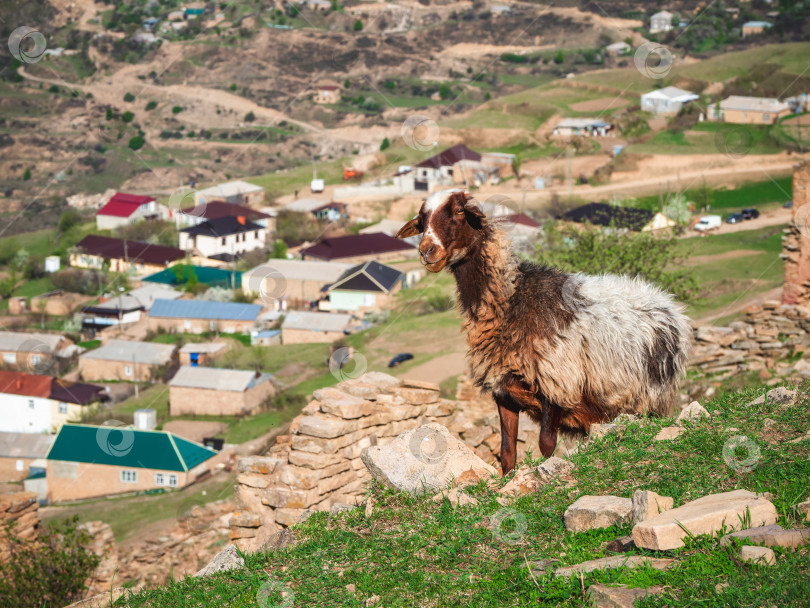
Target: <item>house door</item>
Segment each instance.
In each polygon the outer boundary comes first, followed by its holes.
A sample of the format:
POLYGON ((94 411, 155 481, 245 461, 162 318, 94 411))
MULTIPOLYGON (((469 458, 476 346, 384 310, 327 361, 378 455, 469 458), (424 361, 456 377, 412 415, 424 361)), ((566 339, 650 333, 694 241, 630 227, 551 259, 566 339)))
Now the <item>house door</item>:
POLYGON ((191 367, 197 367, 199 364, 199 353, 190 353, 190 363, 191 367))

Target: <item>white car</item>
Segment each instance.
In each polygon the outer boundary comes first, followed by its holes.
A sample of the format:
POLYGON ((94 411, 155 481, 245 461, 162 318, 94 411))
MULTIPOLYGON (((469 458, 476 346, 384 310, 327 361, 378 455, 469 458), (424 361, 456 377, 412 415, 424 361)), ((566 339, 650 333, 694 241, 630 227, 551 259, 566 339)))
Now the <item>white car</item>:
POLYGON ((717 215, 713 215, 709 216, 702 216, 694 226, 695 230, 704 232, 713 230, 719 228, 722 224, 722 220, 721 216, 717 215))

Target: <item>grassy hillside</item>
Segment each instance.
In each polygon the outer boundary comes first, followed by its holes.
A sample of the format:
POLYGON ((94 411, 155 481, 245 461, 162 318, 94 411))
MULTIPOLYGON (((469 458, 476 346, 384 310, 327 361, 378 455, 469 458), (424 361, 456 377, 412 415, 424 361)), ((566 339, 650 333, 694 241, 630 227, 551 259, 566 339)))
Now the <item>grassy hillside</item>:
MULTIPOLYGON (((805 606, 810 592, 810 555, 807 551, 789 552, 776 548, 777 564, 766 568, 738 562, 733 548, 721 548, 717 537, 694 537, 682 549, 660 552, 633 549, 630 553, 675 558, 676 563, 669 571, 613 569, 565 579, 532 569, 531 562, 550 559, 563 566, 613 554, 605 544, 632 531, 629 524, 582 533, 566 532, 561 515, 577 497, 587 494, 610 494, 629 497, 639 488, 674 497, 676 506, 711 493, 741 489, 772 494, 782 527, 802 526, 792 506, 810 496, 810 441, 788 443, 804 434, 810 423, 807 397, 791 408, 768 404, 754 409, 747 405, 756 395, 752 392, 723 395, 706 405, 713 418, 690 426, 676 441, 656 442, 654 436, 667 421, 634 422, 622 432, 592 442, 574 457, 576 485, 554 482, 504 508, 484 482, 465 490, 479 501, 477 506, 454 508, 446 501, 440 504, 376 487, 368 492, 376 503, 369 519, 361 508, 337 520, 322 512, 294 529, 301 542, 297 547, 279 552, 246 556, 247 569, 202 579, 186 579, 118 601, 115 606, 167 608, 181 605, 237 608, 256 606, 359 607, 378 595, 378 606, 411 608, 415 606, 588 606, 583 592, 593 583, 664 587, 664 596, 639 601, 638 606, 805 606), (723 450, 733 435, 745 435, 761 451, 751 472, 739 472, 724 461, 723 450), (492 526, 494 518, 509 515, 500 528, 492 526), (764 417, 774 422, 763 426, 764 417)), ((749 457, 735 452, 737 459, 749 457)))

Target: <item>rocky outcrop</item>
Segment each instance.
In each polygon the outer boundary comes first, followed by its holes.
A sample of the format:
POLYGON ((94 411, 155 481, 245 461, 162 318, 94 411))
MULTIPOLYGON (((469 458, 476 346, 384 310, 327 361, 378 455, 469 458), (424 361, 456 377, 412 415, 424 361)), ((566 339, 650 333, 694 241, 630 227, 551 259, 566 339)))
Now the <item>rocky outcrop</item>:
POLYGON ((633 511, 633 503, 631 499, 614 496, 586 496, 581 497, 568 507, 564 514, 565 528, 571 531, 580 532, 598 528, 603 528, 626 522, 631 518, 633 511))
POLYGON ((0 564, 8 558, 8 539, 6 535, 10 532, 15 537, 27 542, 35 540, 39 537, 40 516, 38 509, 37 494, 33 492, 20 492, 0 495, 0 564))

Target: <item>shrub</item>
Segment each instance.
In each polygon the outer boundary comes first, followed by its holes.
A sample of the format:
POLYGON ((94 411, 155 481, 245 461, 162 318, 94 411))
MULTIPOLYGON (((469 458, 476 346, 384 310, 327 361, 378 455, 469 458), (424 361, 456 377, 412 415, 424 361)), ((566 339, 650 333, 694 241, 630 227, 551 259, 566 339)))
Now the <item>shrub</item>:
POLYGON ((154 101, 150 101, 146 104, 145 109, 146 111, 150 111, 156 108, 157 106, 157 102, 153 100, 154 101))
POLYGON ((134 113, 130 111, 126 111, 122 114, 122 118, 123 122, 128 123, 132 122, 134 118, 134 113))
POLYGON ((78 516, 55 523, 43 529, 38 543, 15 538, 13 526, 8 531, 8 546, 9 558, 3 565, 3 575, 0 579, 0 605, 18 608, 38 608, 42 606, 64 606, 81 599, 85 588, 84 581, 88 579, 98 566, 100 558, 87 548, 92 539, 90 535, 77 527, 78 516))
POLYGON ((177 114, 181 112, 184 109, 180 106, 174 106, 171 111, 172 111, 173 114, 177 114))
POLYGON ((132 102, 135 100, 135 96, 132 94, 128 92, 124 95, 124 101, 130 103, 128 102, 132 102))
POLYGON ((251 122, 255 121, 256 117, 254 113, 251 111, 246 114, 244 118, 245 122, 251 122))
POLYGON ((59 232, 63 234, 75 226, 81 223, 82 218, 79 212, 74 209, 68 209, 61 214, 58 225, 59 232))
POLYGON ((145 143, 145 140, 143 136, 138 135, 131 138, 128 143, 130 149, 135 150, 142 148, 145 143))
POLYGON ((363 27, 363 22, 359 19, 357 19, 354 23, 353 27, 354 31, 362 31, 363 27))
POLYGON ((390 147, 390 143, 389 138, 385 137, 382 142, 380 146, 380 151, 383 151, 390 147))
POLYGON ((31 179, 31 170, 30 168, 26 168, 24 171, 23 176, 23 180, 26 181, 31 179))
POLYGON ((96 270, 73 268, 67 268, 51 274, 51 280, 54 286, 65 291, 89 295, 95 295, 98 291, 100 286, 108 283, 104 273, 96 270))

